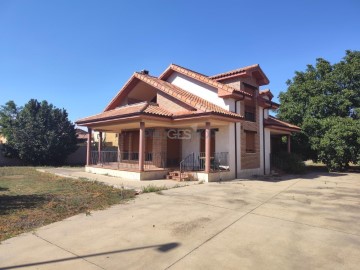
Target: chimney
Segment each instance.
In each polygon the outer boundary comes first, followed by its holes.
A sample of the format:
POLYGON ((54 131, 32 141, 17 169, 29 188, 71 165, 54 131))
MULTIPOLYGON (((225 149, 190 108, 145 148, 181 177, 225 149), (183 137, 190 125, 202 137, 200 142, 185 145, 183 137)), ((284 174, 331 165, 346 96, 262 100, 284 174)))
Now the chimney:
POLYGON ((148 75, 149 73, 149 71, 147 70, 142 70, 141 69, 140 74, 148 75))

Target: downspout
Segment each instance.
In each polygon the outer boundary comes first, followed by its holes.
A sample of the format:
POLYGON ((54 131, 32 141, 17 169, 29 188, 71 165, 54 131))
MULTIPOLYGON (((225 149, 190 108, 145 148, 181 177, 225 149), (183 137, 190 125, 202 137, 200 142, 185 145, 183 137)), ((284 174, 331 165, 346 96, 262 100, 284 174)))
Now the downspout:
POLYGON ((262 118, 263 124, 262 122, 263 126, 263 159, 264 175, 266 175, 266 160, 265 153, 266 155, 265 139, 265 127, 264 120, 265 108, 263 108, 263 118, 262 116, 263 120, 262 118))
MULTIPOLYGON (((265 152, 266 154, 265 139, 265 124, 264 120, 265 108, 263 108, 263 156, 264 172, 264 176, 266 173, 266 159, 265 152)), ((266 109, 270 110, 272 107, 272 103, 269 108, 266 109)), ((271 162, 270 159, 269 162, 271 162)))
MULTIPOLYGON (((235 139, 234 137, 235 154, 235 179, 237 178, 237 174, 238 170, 237 165, 238 164, 237 157, 237 150, 238 152, 237 147, 237 126, 235 121, 234 124, 234 135, 235 139)), ((235 113, 237 113, 237 101, 239 100, 235 100, 235 113)))

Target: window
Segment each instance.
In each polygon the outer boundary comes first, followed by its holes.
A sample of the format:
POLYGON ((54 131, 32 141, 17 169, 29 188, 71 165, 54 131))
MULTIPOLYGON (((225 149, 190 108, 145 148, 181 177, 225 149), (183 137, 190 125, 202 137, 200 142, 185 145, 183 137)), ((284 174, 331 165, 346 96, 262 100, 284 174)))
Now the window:
POLYGON ((255 94, 255 93, 258 89, 259 88, 250 84, 248 84, 244 82, 242 83, 243 85, 243 89, 241 90, 245 90, 244 91, 253 95, 255 94))
POLYGON ((245 120, 255 122, 255 107, 253 106, 245 106, 245 120))
POLYGON ((255 153, 255 136, 256 132, 252 131, 245 131, 246 143, 246 153, 255 153))

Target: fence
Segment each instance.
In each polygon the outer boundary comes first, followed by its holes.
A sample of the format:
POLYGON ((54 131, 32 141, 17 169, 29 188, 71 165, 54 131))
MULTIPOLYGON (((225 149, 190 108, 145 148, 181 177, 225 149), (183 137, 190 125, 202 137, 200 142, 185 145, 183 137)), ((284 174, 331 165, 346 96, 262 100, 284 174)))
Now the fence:
MULTIPOLYGON (((180 170, 183 171, 204 171, 205 169, 205 162, 206 158, 205 156, 205 152, 201 152, 197 153, 194 152, 189 155, 183 160, 180 163, 180 170)), ((213 153, 213 154, 210 158, 210 170, 213 171, 228 170, 229 168, 228 156, 228 152, 221 152, 217 153, 213 153)))
MULTIPOLYGON (((99 155, 99 151, 91 151, 91 164, 96 165, 103 166, 110 166, 114 167, 118 169, 139 169, 139 152, 130 152, 108 151, 101 151, 99 155)), ((149 170, 159 168, 166 168, 166 163, 165 154, 160 152, 160 153, 149 152, 145 154, 144 169, 149 170)))

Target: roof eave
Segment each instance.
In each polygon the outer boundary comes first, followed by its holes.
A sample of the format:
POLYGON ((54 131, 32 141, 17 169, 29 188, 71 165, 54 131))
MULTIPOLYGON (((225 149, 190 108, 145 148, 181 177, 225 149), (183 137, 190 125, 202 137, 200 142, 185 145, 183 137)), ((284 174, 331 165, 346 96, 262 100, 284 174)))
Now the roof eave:
POLYGON ((239 115, 239 116, 226 115, 221 113, 213 112, 201 112, 203 113, 199 113, 188 115, 183 115, 173 116, 174 121, 188 119, 199 118, 214 117, 219 119, 223 119, 232 120, 229 122, 239 122, 244 120, 244 117, 239 115))
POLYGON ((79 120, 75 122, 75 123, 80 126, 88 126, 101 123, 119 121, 125 121, 134 120, 138 118, 144 117, 148 117, 164 119, 171 119, 171 116, 167 116, 163 115, 149 113, 139 112, 135 112, 137 113, 125 114, 127 115, 113 116, 100 118, 96 119, 88 120, 83 120, 85 121, 79 120))
POLYGON ((265 128, 267 128, 277 130, 283 131, 296 132, 301 132, 301 128, 296 128, 284 127, 279 125, 271 124, 264 124, 265 128))
POLYGON ((126 89, 132 85, 132 84, 137 83, 139 79, 135 77, 135 74, 137 73, 133 73, 133 74, 130 78, 125 84, 118 92, 117 94, 110 102, 106 107, 103 112, 111 110, 116 108, 116 105, 121 98, 127 94, 126 91, 126 89))

